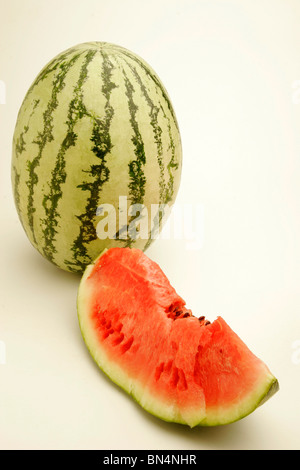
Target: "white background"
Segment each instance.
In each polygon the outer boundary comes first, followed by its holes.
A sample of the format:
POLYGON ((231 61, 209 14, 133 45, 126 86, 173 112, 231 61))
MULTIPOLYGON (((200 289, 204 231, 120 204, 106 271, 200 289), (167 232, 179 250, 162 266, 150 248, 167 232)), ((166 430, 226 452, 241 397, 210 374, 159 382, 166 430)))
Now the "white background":
POLYGON ((296 0, 154 0, 150 1, 126 0, 25 0, 0 1, 0 79, 6 86, 6 102, 0 104, 0 132, 1 256, 0 339, 2 347, 0 370, 0 449, 299 449, 300 439, 300 318, 299 265, 300 216, 300 70, 300 2, 296 0), (199 205, 204 209, 204 240, 200 250, 188 250, 186 240, 158 240, 146 253, 160 264, 176 289, 196 315, 206 315, 211 321, 220 314, 246 343, 269 367, 280 383, 280 392, 244 420, 223 427, 190 429, 182 426, 165 423, 147 414, 124 393, 111 383, 94 365, 81 338, 76 314, 76 299, 79 277, 56 268, 42 258, 30 245, 19 222, 13 201, 10 179, 11 142, 17 113, 27 89, 41 68, 62 50, 81 42, 98 40, 117 43, 139 54, 156 70, 170 94, 178 119, 182 137, 184 162, 181 185, 177 203, 199 205))

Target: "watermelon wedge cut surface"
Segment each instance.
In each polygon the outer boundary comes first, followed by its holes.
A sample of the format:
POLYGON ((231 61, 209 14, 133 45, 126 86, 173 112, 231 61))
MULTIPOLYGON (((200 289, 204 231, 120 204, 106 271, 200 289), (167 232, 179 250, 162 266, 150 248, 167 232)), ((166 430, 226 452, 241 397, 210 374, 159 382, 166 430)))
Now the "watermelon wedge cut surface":
POLYGON ((163 420, 195 426, 210 426, 227 424, 239 420, 253 411, 278 390, 278 382, 264 363, 252 353, 221 317, 211 323, 203 317, 196 317, 185 306, 185 302, 176 292, 159 266, 138 249, 122 248, 112 248, 107 250, 86 268, 79 287, 77 303, 80 329, 88 349, 102 371, 134 398, 147 411, 163 420))

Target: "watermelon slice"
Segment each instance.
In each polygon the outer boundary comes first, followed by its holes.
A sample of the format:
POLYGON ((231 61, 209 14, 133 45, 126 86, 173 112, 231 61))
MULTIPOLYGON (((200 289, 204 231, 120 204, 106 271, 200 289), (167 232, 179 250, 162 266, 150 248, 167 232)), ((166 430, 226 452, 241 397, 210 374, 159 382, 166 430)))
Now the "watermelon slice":
POLYGON ((264 363, 252 353, 220 316, 211 323, 203 317, 197 318, 185 306, 185 302, 176 292, 159 266, 138 249, 122 248, 111 248, 100 255, 93 264, 87 267, 81 281, 78 294, 78 313, 80 328, 87 347, 99 367, 117 384, 132 396, 146 410, 164 420, 194 426, 210 426, 227 424, 245 417, 278 390, 278 382, 264 363))

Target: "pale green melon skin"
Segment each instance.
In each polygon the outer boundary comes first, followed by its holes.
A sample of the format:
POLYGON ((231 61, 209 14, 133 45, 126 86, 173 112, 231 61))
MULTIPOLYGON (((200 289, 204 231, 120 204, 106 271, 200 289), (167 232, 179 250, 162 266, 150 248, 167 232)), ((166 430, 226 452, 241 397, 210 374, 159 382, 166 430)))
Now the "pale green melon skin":
POLYGON ((13 140, 12 161, 12 184, 15 201, 20 220, 31 243, 43 256, 64 270, 80 272, 106 247, 133 245, 144 250, 151 244, 151 206, 157 204, 174 205, 180 184, 182 161, 181 138, 175 113, 166 90, 153 69, 140 56, 114 44, 99 42, 91 42, 77 45, 60 54, 45 66, 33 83, 25 97, 18 114, 13 140), (116 227, 119 228, 119 196, 127 196, 128 206, 135 203, 143 204, 148 214, 148 237, 131 240, 110 239, 100 240, 96 233, 97 224, 104 217, 96 214, 96 208, 102 204, 112 204, 116 211, 116 227))
POLYGON ((252 390, 243 399, 229 405, 225 404, 215 409, 211 408, 207 409, 202 406, 182 409, 175 403, 161 400, 136 379, 127 374, 125 370, 116 362, 107 356, 105 349, 101 347, 98 335, 90 318, 91 307, 95 293, 90 290, 87 280, 99 258, 104 254, 106 249, 85 270, 80 282, 77 298, 77 311, 80 330, 86 346, 92 358, 105 375, 128 394, 146 411, 160 419, 167 422, 181 424, 193 428, 197 426, 204 427, 220 426, 233 423, 246 417, 275 394, 279 389, 278 379, 272 374, 267 366, 261 360, 261 370, 256 372, 260 377, 257 387, 252 390))

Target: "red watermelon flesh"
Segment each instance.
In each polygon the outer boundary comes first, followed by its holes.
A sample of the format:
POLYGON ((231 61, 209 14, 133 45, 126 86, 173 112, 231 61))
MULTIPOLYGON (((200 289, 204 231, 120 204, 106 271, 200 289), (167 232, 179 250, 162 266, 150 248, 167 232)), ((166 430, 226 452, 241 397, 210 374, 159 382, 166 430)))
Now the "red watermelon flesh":
POLYGON ((198 425, 208 426, 225 424, 238 420, 250 413, 274 393, 278 388, 278 382, 264 363, 252 353, 221 317, 211 323, 203 317, 197 318, 185 306, 185 302, 176 292, 159 266, 138 249, 122 248, 111 248, 103 253, 94 263, 87 268, 81 281, 78 296, 78 316, 82 335, 92 356, 100 368, 116 383, 132 396, 146 410, 164 420, 186 424, 192 427, 198 425))

